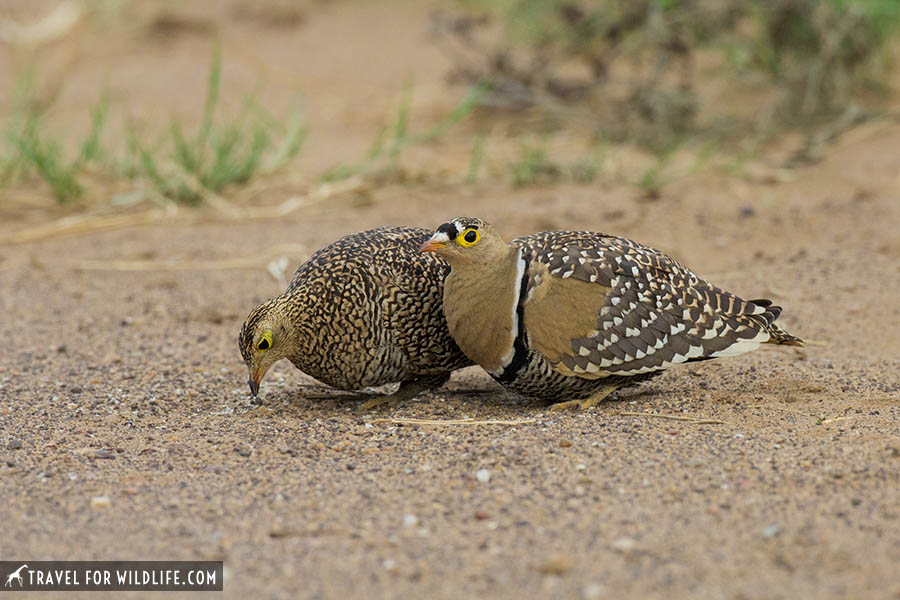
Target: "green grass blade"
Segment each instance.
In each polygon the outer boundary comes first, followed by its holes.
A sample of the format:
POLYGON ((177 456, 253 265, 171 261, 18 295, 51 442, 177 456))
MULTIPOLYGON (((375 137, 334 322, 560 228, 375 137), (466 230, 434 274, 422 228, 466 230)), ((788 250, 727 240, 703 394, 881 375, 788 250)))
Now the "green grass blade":
POLYGON ((200 166, 199 161, 199 157, 187 140, 179 122, 174 120, 170 127, 170 132, 173 142, 176 162, 184 168, 184 170, 190 173, 197 174, 200 166))
POLYGON ((251 179, 258 169, 263 155, 270 145, 270 138, 268 133, 262 125, 258 124, 254 132, 250 147, 241 163, 237 165, 229 182, 238 183, 245 183, 251 179))
POLYGON ((60 146, 54 141, 42 141, 36 129, 32 129, 24 134, 19 140, 19 150, 25 162, 33 167, 37 173, 51 188, 53 194, 57 201, 62 204, 76 198, 83 192, 83 188, 76 181, 74 168, 63 166, 60 146))
POLYGON ((394 126, 392 146, 391 145, 390 154, 392 162, 398 158, 403 147, 407 145, 409 118, 411 110, 413 87, 413 80, 410 76, 406 81, 394 126))
POLYGON ((81 145, 78 157, 73 165, 73 169, 79 169, 84 165, 90 162, 97 160, 101 154, 100 137, 107 121, 109 104, 108 93, 104 92, 101 96, 100 100, 91 113, 91 127, 87 136, 81 145))
POLYGON ((422 143, 431 141, 438 138, 467 117, 482 102, 488 91, 488 87, 483 84, 478 84, 473 86, 452 111, 427 131, 416 138, 415 142, 422 143))
POLYGON ((309 129, 304 120, 300 112, 296 110, 288 119, 287 125, 285 129, 286 132, 268 162, 268 171, 274 171, 280 169, 294 158, 298 153, 306 139, 309 133, 309 129))

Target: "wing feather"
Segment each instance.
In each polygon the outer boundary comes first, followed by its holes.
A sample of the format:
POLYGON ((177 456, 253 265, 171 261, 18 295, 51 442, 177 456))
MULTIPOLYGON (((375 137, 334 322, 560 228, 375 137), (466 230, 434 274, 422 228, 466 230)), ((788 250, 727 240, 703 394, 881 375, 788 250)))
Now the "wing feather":
POLYGON ((529 344, 547 358, 559 373, 587 378, 635 374, 664 369, 678 363, 746 352, 769 340, 773 321, 781 310, 767 301, 746 301, 701 279, 689 269, 663 253, 628 239, 591 232, 544 232, 516 239, 512 243, 522 248, 529 270, 523 312, 529 344))

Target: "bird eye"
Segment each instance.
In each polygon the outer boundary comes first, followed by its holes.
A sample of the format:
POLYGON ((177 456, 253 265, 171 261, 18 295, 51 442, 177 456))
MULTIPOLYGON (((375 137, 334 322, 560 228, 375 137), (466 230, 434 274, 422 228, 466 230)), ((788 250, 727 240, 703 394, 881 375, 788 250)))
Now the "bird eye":
POLYGON ((260 340, 257 344, 257 351, 264 352, 271 348, 272 344, 273 336, 271 331, 266 331, 260 340))
POLYGON ((469 228, 457 237, 457 242, 461 245, 465 247, 470 247, 476 244, 479 240, 480 236, 477 230, 473 228, 469 228))

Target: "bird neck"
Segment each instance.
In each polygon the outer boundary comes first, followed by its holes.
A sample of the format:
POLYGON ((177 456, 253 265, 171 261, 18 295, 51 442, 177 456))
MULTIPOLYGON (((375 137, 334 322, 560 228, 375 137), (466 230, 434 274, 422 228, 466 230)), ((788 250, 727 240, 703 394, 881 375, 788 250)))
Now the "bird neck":
POLYGON ((445 283, 444 298, 444 311, 451 334, 463 353, 493 375, 499 376, 514 357, 514 344, 519 332, 518 304, 525 266, 525 262, 518 248, 507 246, 503 254, 497 259, 478 265, 468 264, 454 265, 445 283))
POLYGON ((306 320, 302 308, 304 304, 291 294, 284 294, 279 298, 280 302, 273 308, 270 314, 272 328, 276 333, 278 353, 281 358, 287 358, 293 362, 296 355, 307 350, 303 343, 306 337, 301 333, 306 320), (272 314, 277 315, 273 319, 272 314))

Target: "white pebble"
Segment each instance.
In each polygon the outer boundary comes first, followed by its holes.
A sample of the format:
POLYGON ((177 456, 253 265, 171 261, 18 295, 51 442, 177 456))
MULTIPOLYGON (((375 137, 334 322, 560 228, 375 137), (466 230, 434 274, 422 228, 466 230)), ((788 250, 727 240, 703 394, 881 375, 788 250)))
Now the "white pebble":
POLYGON ((624 553, 633 550, 636 545, 635 539, 628 537, 622 537, 615 540, 611 543, 611 548, 619 552, 623 552, 624 553))
POLYGON ((110 498, 107 496, 98 496, 96 497, 92 497, 90 501, 90 505, 92 509, 97 509, 97 510, 109 508, 111 504, 110 498))
POLYGON ((418 523, 418 518, 414 515, 408 514, 404 516, 403 521, 404 526, 409 527, 415 527, 418 523))
POLYGON ((582 598, 585 600, 599 600, 607 595, 607 588, 605 585, 598 583, 592 583, 585 586, 582 590, 582 598))
POLYGON ((476 472, 476 477, 479 482, 484 483, 488 483, 490 480, 490 472, 486 469, 481 469, 476 472))

